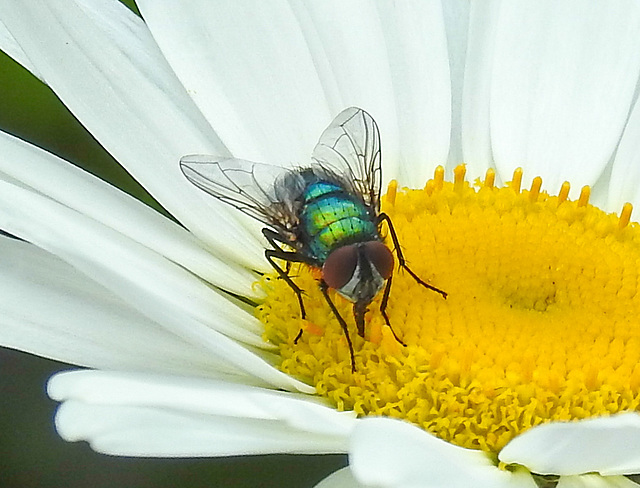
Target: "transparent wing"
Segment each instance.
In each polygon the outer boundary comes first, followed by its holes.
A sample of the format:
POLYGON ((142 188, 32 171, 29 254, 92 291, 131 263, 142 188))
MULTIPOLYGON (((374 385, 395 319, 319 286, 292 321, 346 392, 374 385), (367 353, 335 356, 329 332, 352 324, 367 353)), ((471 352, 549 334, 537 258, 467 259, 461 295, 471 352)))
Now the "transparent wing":
POLYGON ((361 194, 366 204, 377 213, 379 212, 381 185, 381 148, 379 131, 375 120, 365 111, 359 108, 351 107, 339 113, 333 121, 322 134, 312 154, 312 159, 324 167, 329 168, 339 175, 343 175, 353 182, 354 190, 361 194))
POLYGON ((284 234, 291 231, 297 224, 297 219, 290 205, 276 194, 276 187, 283 186, 279 183, 286 175, 291 175, 289 179, 295 182, 297 175, 285 168, 238 159, 217 159, 213 156, 201 155, 188 155, 180 159, 180 167, 186 178, 197 187, 216 198, 236 208, 268 226, 275 228, 284 234))

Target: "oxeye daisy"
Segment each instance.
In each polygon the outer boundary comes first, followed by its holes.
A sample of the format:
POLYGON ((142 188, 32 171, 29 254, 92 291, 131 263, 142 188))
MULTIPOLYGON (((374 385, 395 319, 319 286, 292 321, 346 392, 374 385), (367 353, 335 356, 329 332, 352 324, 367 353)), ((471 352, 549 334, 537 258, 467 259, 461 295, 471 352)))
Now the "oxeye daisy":
MULTIPOLYGON (((126 456, 192 457, 282 453, 348 453, 349 465, 320 483, 320 487, 347 486, 637 486, 632 477, 640 472, 640 383, 637 285, 640 230, 631 213, 637 202, 639 119, 636 103, 640 58, 640 8, 634 3, 482 2, 351 3, 337 2, 139 2, 141 19, 115 1, 62 0, 25 3, 9 0, 0 9, 0 47, 48 85, 95 137, 175 219, 171 221, 107 184, 14 137, 0 133, 0 229, 20 239, 0 237, 3 261, 0 344, 89 368, 56 374, 48 383, 49 396, 60 402, 55 424, 63 439, 88 441, 96 451, 126 456), (380 210, 394 225, 376 229, 395 261, 392 271, 378 273, 392 288, 378 291, 356 312, 360 295, 350 294, 321 261, 285 264, 283 253, 296 251, 293 237, 273 259, 281 271, 269 267, 260 223, 189 184, 189 155, 212 155, 210 161, 255 161, 291 171, 309 166, 322 131, 348 107, 360 107, 380 127, 380 210), (29 308, 18 298, 30 292, 29 308)), ((347 274, 356 275, 368 261, 360 257, 347 274)))

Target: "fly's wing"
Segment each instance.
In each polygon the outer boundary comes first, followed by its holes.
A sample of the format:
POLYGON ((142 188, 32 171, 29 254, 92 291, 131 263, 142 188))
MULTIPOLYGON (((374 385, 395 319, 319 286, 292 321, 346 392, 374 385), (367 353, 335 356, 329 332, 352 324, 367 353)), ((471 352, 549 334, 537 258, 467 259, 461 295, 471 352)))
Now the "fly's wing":
POLYGON ((297 218, 288 202, 279 200, 275 193, 276 186, 281 186, 282 179, 290 174, 290 180, 296 180, 297 175, 285 168, 238 159, 217 159, 213 156, 199 155, 188 155, 180 159, 180 167, 186 178, 197 187, 216 198, 238 209, 244 213, 268 226, 273 227, 285 236, 292 231, 297 224, 297 218))
POLYGON ((380 205, 381 179, 381 151, 380 136, 377 124, 370 114, 360 108, 352 107, 341 111, 322 134, 312 154, 312 159, 316 162, 349 180, 355 191, 362 195, 365 204, 378 213, 380 205))

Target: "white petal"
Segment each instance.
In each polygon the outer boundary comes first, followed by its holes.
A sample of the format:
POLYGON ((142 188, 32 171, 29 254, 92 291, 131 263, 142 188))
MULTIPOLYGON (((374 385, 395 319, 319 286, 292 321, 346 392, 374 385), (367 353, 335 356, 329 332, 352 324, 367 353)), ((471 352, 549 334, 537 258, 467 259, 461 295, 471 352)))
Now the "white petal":
MULTIPOLYGON (((462 152, 462 128, 463 83, 465 79, 465 72, 467 61, 467 50, 471 47, 468 41, 470 13, 476 3, 465 0, 447 0, 442 2, 447 38, 448 55, 451 75, 451 141, 448 162, 448 167, 454 167, 465 161, 462 152)), ((487 8, 484 1, 481 8, 487 8)))
MULTIPOLYGON (((640 209, 640 103, 636 103, 626 126, 614 160, 608 191, 606 208, 611 211, 619 212, 624 203, 631 202, 636 209, 640 209)), ((633 220, 638 220, 637 214, 633 220)))
POLYGON ((378 487, 390 488, 433 487, 489 488, 518 487, 535 488, 536 484, 528 473, 523 471, 511 472, 503 471, 493 464, 488 455, 483 452, 461 448, 448 443, 406 422, 388 418, 364 418, 357 423, 353 432, 350 450, 350 465, 355 477, 363 484, 378 487))
POLYGON ((41 79, 43 78, 36 69, 15 39, 8 30, 2 21, 0 19, 0 48, 11 57, 37 77, 41 79))
POLYGON ((163 327, 189 341, 204 347, 239 373, 244 372, 286 389, 298 389, 302 391, 313 391, 311 387, 295 380, 272 367, 227 336, 261 347, 265 346, 260 336, 261 326, 249 312, 239 308, 183 268, 120 234, 60 204, 14 184, 0 180, 0 227, 17 236, 24 238, 53 253, 94 279, 163 327))
POLYGON ((57 374, 50 381, 48 390, 51 397, 59 401, 75 400, 84 403, 118 406, 140 406, 159 407, 196 413, 232 417, 244 417, 265 420, 281 420, 291 427, 312 433, 342 437, 348 435, 354 424, 355 414, 351 412, 339 412, 325 405, 322 399, 315 396, 291 393, 208 379, 187 378, 180 376, 173 376, 124 372, 79 370, 57 374))
POLYGON ((610 476, 604 477, 597 475, 579 475, 575 476, 562 476, 557 484, 556 488, 636 488, 640 486, 624 476, 610 476))
POLYGON ((569 180, 576 195, 583 185, 592 185, 602 173, 618 142, 629 112, 640 69, 640 7, 637 2, 596 3, 585 0, 562 2, 541 0, 536 2, 502 2, 496 34, 491 93, 491 135, 496 165, 502 177, 508 180, 516 167, 524 166, 527 183, 537 175, 542 176, 547 189, 556 192, 564 180, 569 180))
POLYGON ((180 3, 141 2, 140 7, 145 18, 174 69, 227 146, 240 157, 271 162, 306 162, 320 132, 335 114, 349 105, 361 106, 371 112, 382 127, 386 178, 397 176, 395 169, 401 160, 417 168, 418 174, 410 173, 420 182, 436 163, 442 163, 448 150, 450 110, 449 75, 441 8, 437 2, 414 4, 376 4, 378 11, 367 4, 358 5, 335 2, 308 4, 293 1, 290 9, 287 5, 232 2, 188 2, 188 7, 180 3))
POLYGON ((0 179, 0 227, 57 255, 111 290, 133 306, 144 312, 152 304, 162 300, 165 311, 173 314, 180 313, 194 318, 222 332, 255 345, 261 345, 261 326, 246 312, 237 308, 195 276, 169 260, 108 227, 37 193, 0 179), (143 294, 150 303, 142 301, 143 294))
POLYGON ((490 105, 491 79, 494 51, 494 44, 500 4, 499 1, 488 0, 481 3, 472 1, 469 22, 469 29, 464 77, 461 130, 462 130, 463 160, 467 165, 467 170, 469 181, 473 181, 476 177, 483 177, 486 169, 493 166, 493 155, 491 145, 490 122, 490 105))
POLYGON ((283 453, 336 453, 345 451, 349 433, 354 421, 351 415, 337 412, 318 403, 314 398, 217 381, 188 378, 91 371, 77 371, 54 376, 49 382, 49 393, 52 398, 64 402, 57 414, 56 425, 61 435, 68 440, 88 440, 96 450, 113 454, 143 456, 224 456, 246 454, 283 453))
POLYGON ((366 488, 367 486, 360 483, 355 479, 351 470, 348 466, 333 473, 316 485, 315 488, 366 488))
POLYGON ((184 178, 179 169, 179 159, 187 153, 208 153, 223 156, 229 153, 193 103, 167 64, 142 20, 116 0, 63 0, 52 2, 37 0, 27 3, 16 0, 6 0, 0 18, 51 88, 90 132, 160 203, 182 223, 207 242, 241 262, 258 266, 262 264, 259 242, 236 225, 222 225, 233 211, 194 189, 184 178))
POLYGON ((318 136, 333 114, 329 113, 324 94, 302 33, 290 8, 285 2, 251 2, 191 0, 187 1, 139 1, 138 6, 165 56, 193 99, 234 156, 246 159, 274 163, 307 163, 318 136))
POLYGON ((112 293, 59 259, 25 242, 0 236, 0 344, 41 356, 84 366, 139 371, 151 371, 204 376, 213 375, 228 368, 200 346, 191 344, 168 332, 135 310, 112 293))
POLYGON ((574 475, 595 472, 605 475, 632 474, 640 473, 640 415, 632 413, 591 419, 576 422, 555 422, 535 427, 520 435, 507 444, 499 454, 499 459, 506 463, 514 463, 527 466, 532 472, 543 474, 574 475))
POLYGON ((329 87, 328 98, 331 112, 336 113, 348 105, 360 106, 371 113, 380 126, 383 151, 385 180, 401 177, 404 184, 422 186, 435 165, 445 163, 448 152, 451 126, 451 101, 449 69, 442 9, 439 2, 322 2, 307 2, 293 1, 292 6, 301 25, 318 73, 324 87, 329 87))
POLYGON ((211 283, 230 291, 247 296, 252 294, 251 285, 256 279, 255 275, 227 260, 221 260, 205 250, 202 244, 187 231, 137 200, 70 164, 44 151, 0 131, 0 172, 39 192, 109 227, 166 257, 211 283))
POLYGON ((146 407, 106 407, 94 405, 82 405, 69 401, 59 408, 56 418, 56 427, 60 435, 67 441, 87 440, 95 451, 113 455, 153 457, 203 457, 268 454, 273 453, 304 454, 321 454, 342 452, 336 439, 310 435, 302 432, 284 430, 277 422, 269 421, 257 422, 251 419, 208 417, 146 407))
MULTIPOLYGON (((445 164, 450 147, 452 106, 451 79, 448 53, 459 46, 447 42, 454 40, 446 36, 442 4, 438 2, 378 2, 376 5, 383 33, 398 121, 398 145, 386 145, 387 137, 383 131, 384 170, 387 179, 394 175, 385 169, 393 164, 397 158, 401 166, 399 175, 402 181, 412 187, 422 187, 437 165, 445 164)), ((447 2, 445 6, 447 14, 458 15, 454 2, 447 2)), ((452 20, 447 27, 458 32, 457 23, 452 20)))

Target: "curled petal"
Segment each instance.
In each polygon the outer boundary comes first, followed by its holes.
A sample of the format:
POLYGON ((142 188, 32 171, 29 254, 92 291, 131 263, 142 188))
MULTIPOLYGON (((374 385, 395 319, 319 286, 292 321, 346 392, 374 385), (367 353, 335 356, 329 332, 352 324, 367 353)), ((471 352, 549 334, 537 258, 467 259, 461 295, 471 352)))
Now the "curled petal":
POLYGON ((434 487, 467 488, 471 486, 478 488, 536 488, 535 481, 526 471, 507 472, 497 468, 488 455, 480 451, 465 449, 446 442, 409 423, 389 418, 364 418, 357 423, 351 439, 350 456, 350 464, 356 479, 367 486, 391 488, 434 487))
POLYGON ((527 466, 533 472, 544 474, 573 475, 595 472, 605 475, 619 475, 640 473, 640 416, 634 412, 606 417, 589 419, 577 422, 555 422, 535 427, 515 438, 503 448, 499 455, 500 462, 513 463, 527 466))
POLYGON ((557 484, 556 488, 638 488, 639 485, 624 476, 605 476, 605 477, 597 475, 575 475, 571 476, 562 476, 557 484))
POLYGON ((301 453, 312 454, 345 452, 348 435, 354 420, 350 414, 342 414, 307 397, 239 384, 232 384, 227 381, 201 380, 193 378, 98 371, 75 371, 56 375, 49 381, 48 392, 52 398, 63 403, 56 414, 56 426, 61 436, 69 441, 86 440, 98 451, 118 455, 165 457, 221 456, 274 453, 301 453))

